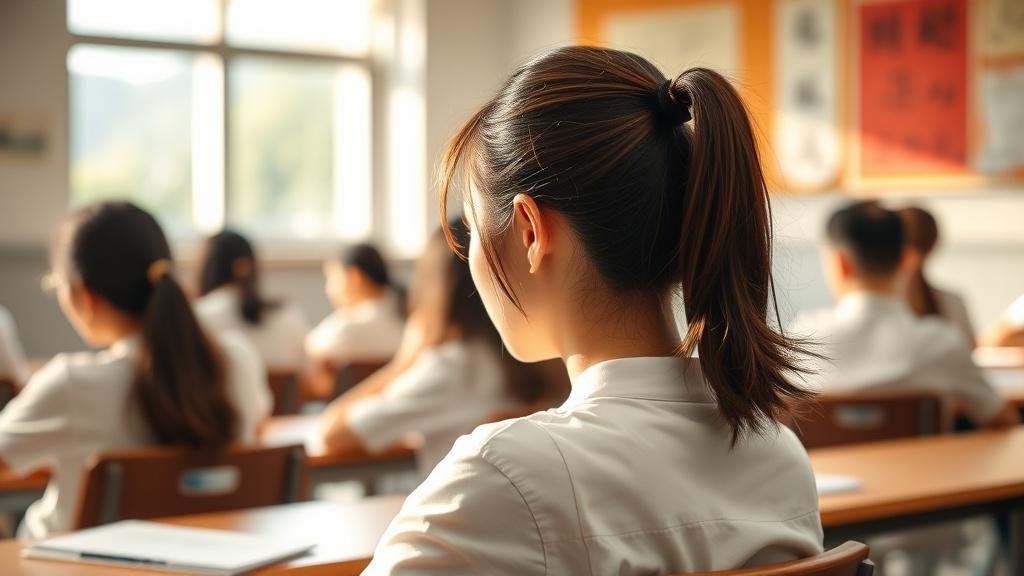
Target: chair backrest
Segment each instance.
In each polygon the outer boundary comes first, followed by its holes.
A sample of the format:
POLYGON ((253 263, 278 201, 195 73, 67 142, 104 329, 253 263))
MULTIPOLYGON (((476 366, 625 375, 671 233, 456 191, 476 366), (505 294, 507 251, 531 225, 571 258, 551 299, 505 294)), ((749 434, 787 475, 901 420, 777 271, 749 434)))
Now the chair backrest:
POLYGON ((11 400, 16 396, 18 389, 13 380, 5 378, 0 378, 0 410, 11 400))
POLYGON ((223 511, 288 503, 307 499, 307 473, 303 446, 282 446, 278 447, 234 447, 214 452, 192 452, 176 448, 152 448, 99 454, 85 471, 76 518, 76 530, 126 519, 142 519, 223 511))
POLYGON ((300 403, 300 376, 294 372, 285 372, 270 371, 268 375, 268 381, 273 399, 273 415, 293 415, 299 413, 300 403))
POLYGON ((868 559, 869 547, 861 542, 849 541, 837 547, 816 556, 799 560, 757 568, 747 568, 735 570, 690 574, 685 576, 873 576, 874 564, 868 559))
POLYGON ((335 368, 335 388, 333 396, 336 398, 361 382, 385 366, 387 362, 354 362, 341 365, 335 368))
POLYGON ((807 448, 814 448, 931 435, 943 432, 946 428, 942 399, 933 392, 919 391, 903 392, 871 392, 851 394, 823 394, 800 415, 796 419, 793 427, 807 448))

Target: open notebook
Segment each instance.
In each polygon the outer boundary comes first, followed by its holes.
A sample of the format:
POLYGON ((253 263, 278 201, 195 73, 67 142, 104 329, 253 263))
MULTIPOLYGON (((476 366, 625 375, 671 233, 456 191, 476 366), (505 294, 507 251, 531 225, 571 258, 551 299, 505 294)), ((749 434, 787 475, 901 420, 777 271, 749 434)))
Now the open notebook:
POLYGON ((250 534, 170 525, 143 521, 123 521, 34 543, 22 552, 26 557, 139 567, 206 575, 228 576, 239 574, 307 552, 314 545, 289 542, 250 534))

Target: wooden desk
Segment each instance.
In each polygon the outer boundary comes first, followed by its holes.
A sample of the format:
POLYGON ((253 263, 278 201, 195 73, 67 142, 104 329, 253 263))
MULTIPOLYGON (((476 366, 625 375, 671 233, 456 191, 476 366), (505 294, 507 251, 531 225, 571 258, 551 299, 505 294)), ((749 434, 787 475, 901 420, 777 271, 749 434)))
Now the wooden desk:
MULTIPOLYGON (((260 535, 315 542, 318 546, 307 555, 255 572, 262 576, 286 573, 290 576, 357 575, 367 564, 380 537, 400 508, 404 498, 392 496, 367 499, 356 504, 343 505, 320 502, 312 502, 226 513, 189 516, 159 520, 170 524, 237 531, 260 535)), ((162 574, 167 573, 134 568, 121 568, 22 558, 20 554, 23 546, 15 540, 0 541, 0 572, 7 576, 96 576, 109 574, 119 576, 162 574)))
POLYGON ((1012 517, 1015 566, 1024 568, 1024 449, 1024 426, 1004 431, 989 431, 811 450, 810 455, 815 472, 855 476, 863 480, 863 488, 856 492, 823 496, 819 501, 827 545, 876 533, 997 512, 1010 512, 1012 517))
POLYGON ((325 448, 318 434, 318 416, 314 415, 282 416, 270 418, 261 428, 260 441, 269 446, 303 444, 306 449, 311 481, 314 486, 323 483, 354 480, 363 483, 367 495, 376 494, 376 482, 382 475, 398 472, 408 472, 416 470, 415 449, 411 446, 399 446, 377 454, 371 454, 365 451, 330 452, 325 448))

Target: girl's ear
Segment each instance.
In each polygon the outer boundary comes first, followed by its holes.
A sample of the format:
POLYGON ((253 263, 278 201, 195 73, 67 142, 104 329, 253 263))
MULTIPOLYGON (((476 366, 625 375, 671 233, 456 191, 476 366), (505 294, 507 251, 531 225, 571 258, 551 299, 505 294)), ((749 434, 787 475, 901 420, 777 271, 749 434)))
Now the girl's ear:
POLYGON ((86 288, 80 280, 73 280, 70 286, 70 302, 75 312, 82 321, 87 324, 91 323, 96 315, 97 303, 97 296, 86 288))
POLYGON ((551 251, 551 234, 550 223, 533 198, 523 194, 517 194, 513 200, 514 214, 514 229, 520 244, 525 251, 530 273, 536 273, 540 268, 546 255, 551 251))

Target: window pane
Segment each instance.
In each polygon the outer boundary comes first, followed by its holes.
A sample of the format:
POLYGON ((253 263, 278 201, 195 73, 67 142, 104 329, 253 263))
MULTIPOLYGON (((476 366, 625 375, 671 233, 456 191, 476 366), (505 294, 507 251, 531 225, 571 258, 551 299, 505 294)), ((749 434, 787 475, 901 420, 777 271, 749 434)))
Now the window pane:
POLYGON ((368 53, 370 44, 373 0, 228 0, 226 20, 226 40, 234 45, 283 50, 327 52, 361 57, 368 53))
POLYGON ((229 69, 231 124, 229 158, 230 176, 229 219, 232 223, 250 226, 278 235, 308 237, 332 234, 355 238, 368 234, 371 222, 370 189, 370 84, 368 71, 359 66, 239 57, 229 69))
POLYGON ((220 38, 221 18, 219 0, 67 0, 67 19, 69 31, 76 34, 185 42, 212 43, 220 38))
POLYGON ((219 85, 220 66, 213 56, 180 51, 77 45, 69 51, 68 64, 70 83, 70 190, 72 206, 79 206, 112 198, 133 200, 158 214, 171 227, 190 227, 193 217, 192 188, 207 194, 218 194, 218 175, 214 170, 212 184, 203 180, 210 172, 200 164, 194 167, 192 147, 194 137, 217 142, 219 126, 198 125, 192 120, 216 118, 220 105, 217 91, 210 92, 207 88, 219 85))

